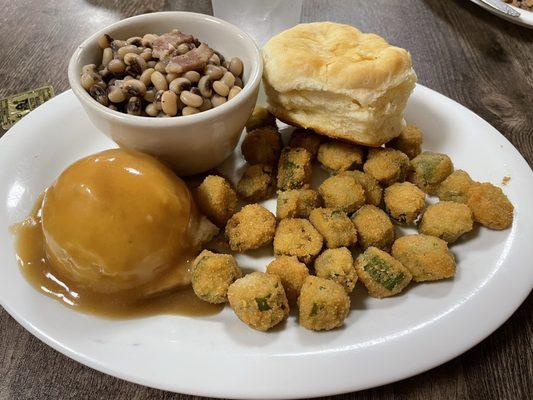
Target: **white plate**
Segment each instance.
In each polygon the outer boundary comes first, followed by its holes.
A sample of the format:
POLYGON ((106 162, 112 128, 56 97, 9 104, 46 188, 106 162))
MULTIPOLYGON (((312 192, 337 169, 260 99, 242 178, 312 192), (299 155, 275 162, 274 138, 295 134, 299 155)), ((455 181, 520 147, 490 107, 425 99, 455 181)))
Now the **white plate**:
POLYGON ((533 12, 507 4, 512 8, 520 13, 520 17, 512 17, 496 10, 480 0, 469 0, 482 7, 493 14, 505 19, 516 24, 528 27, 533 29, 533 12))
MULTIPOLYGON (((533 226, 533 173, 516 149, 490 125, 457 103, 423 86, 418 86, 409 102, 407 120, 422 128, 426 135, 424 148, 449 153, 458 168, 467 169, 475 179, 499 184, 504 176, 512 177, 505 190, 516 208, 513 228, 502 232, 479 229, 472 239, 453 246, 459 265, 456 279, 428 284, 412 285, 403 295, 382 300, 369 298, 359 283, 352 299, 353 306, 344 328, 329 332, 316 333, 300 328, 294 316, 281 328, 269 333, 256 332, 243 325, 227 306, 219 315, 199 318, 164 316, 118 321, 77 313, 40 294, 25 281, 19 272, 8 227, 26 216, 40 192, 70 163, 86 155, 114 145, 93 128, 72 93, 67 92, 46 103, 17 124, 0 141, 0 300, 2 305, 21 325, 50 346, 83 364, 112 375, 147 386, 196 395, 239 398, 287 398, 321 396, 363 389, 396 381, 430 369, 460 354, 478 343, 502 324, 527 296, 533 286, 533 273, 531 269, 533 226)), ((239 257, 240 266, 262 270, 269 259, 262 252, 239 257)), ((226 162, 226 170, 238 171, 241 161, 237 155, 226 162)), ((266 203, 273 210, 273 200, 266 203)))

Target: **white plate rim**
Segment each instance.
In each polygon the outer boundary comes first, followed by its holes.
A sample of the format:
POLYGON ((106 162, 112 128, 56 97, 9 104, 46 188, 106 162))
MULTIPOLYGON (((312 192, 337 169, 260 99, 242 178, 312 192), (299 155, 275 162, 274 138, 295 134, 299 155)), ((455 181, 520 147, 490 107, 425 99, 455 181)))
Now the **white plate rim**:
MULTIPOLYGON (((48 335, 38 327, 21 317, 18 312, 5 302, 0 291, 0 304, 23 327, 42 341, 63 354, 89 367, 124 380, 164 390, 203 396, 238 398, 290 398, 313 397, 350 392, 374 387, 404 379, 435 367, 461 354, 482 341, 506 321, 525 299, 531 290, 532 278, 525 267, 520 270, 521 279, 509 281, 487 279, 483 286, 482 297, 478 291, 470 295, 460 307, 458 312, 451 312, 422 327, 427 330, 425 337, 419 338, 418 347, 424 349, 433 349, 432 359, 414 360, 416 353, 399 351, 410 337, 409 332, 384 344, 395 348, 379 348, 381 352, 399 352, 401 357, 408 357, 416 366, 412 365, 408 368, 392 368, 387 365, 388 370, 383 375, 364 382, 333 382, 323 385, 312 381, 307 388, 289 387, 273 387, 266 390, 264 388, 253 393, 246 389, 231 387, 227 391, 211 388, 189 387, 186 382, 172 383, 159 382, 153 379, 147 379, 114 370, 90 356, 64 345, 48 335), (461 337, 460 343, 454 342, 453 349, 443 347, 435 349, 433 341, 441 336, 439 329, 441 324, 456 326, 467 323, 474 313, 467 311, 465 307, 479 311, 483 309, 482 299, 509 289, 511 283, 518 286, 512 286, 512 297, 505 302, 496 303, 491 309, 492 319, 484 319, 475 329, 461 337)), ((489 133, 499 135, 509 144, 515 157, 519 158, 528 175, 528 179, 533 189, 533 172, 527 163, 511 143, 484 120, 456 102, 422 85, 417 85, 417 91, 426 96, 435 96, 441 101, 450 103, 475 116, 480 124, 484 125, 489 133)), ((6 142, 13 139, 16 131, 31 122, 31 115, 21 121, 0 139, 0 155, 6 142)), ((284 369, 289 371, 298 365, 289 356, 281 357, 285 363, 284 369)), ((331 354, 326 354, 317 361, 325 366, 332 365, 331 354)), ((56 97, 56 101, 72 95, 70 90, 56 97)), ((512 261, 520 261, 516 249, 514 254, 508 254, 512 261)), ((348 349, 341 355, 347 357, 354 354, 354 349, 348 349)), ((521 252, 526 252, 525 256, 531 255, 526 247, 518 247, 521 252)), ((513 226, 510 235, 514 235, 517 226, 513 226)), ((47 103, 40 107, 42 112, 47 103)), ((529 232, 533 233, 533 226, 529 232)))

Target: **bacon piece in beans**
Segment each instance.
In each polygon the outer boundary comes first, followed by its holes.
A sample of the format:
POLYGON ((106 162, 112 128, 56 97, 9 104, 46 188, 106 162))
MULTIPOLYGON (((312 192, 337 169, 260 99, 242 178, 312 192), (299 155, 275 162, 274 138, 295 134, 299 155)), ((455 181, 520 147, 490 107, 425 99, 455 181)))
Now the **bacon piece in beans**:
POLYGON ((172 57, 166 69, 167 73, 174 73, 179 74, 193 70, 202 70, 206 66, 209 59, 215 52, 208 46, 202 42, 199 47, 191 50, 185 54, 172 57))
POLYGON ((163 59, 169 57, 174 50, 182 43, 191 43, 194 39, 192 35, 185 34, 175 31, 163 34, 153 41, 153 49, 152 54, 154 58, 163 59))

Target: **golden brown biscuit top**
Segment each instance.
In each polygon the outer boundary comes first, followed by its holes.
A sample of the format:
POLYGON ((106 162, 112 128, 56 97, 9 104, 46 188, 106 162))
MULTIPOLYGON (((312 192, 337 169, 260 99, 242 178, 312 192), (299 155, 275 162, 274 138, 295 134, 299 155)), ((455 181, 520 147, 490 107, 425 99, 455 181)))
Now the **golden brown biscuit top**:
POLYGON ((377 34, 366 34, 351 26, 329 22, 318 22, 298 25, 271 38, 263 48, 264 70, 264 77, 277 92, 287 92, 293 90, 325 90, 345 94, 355 98, 364 103, 370 103, 382 94, 369 92, 369 90, 381 92, 398 85, 414 73, 410 55, 406 50, 392 46, 377 34))

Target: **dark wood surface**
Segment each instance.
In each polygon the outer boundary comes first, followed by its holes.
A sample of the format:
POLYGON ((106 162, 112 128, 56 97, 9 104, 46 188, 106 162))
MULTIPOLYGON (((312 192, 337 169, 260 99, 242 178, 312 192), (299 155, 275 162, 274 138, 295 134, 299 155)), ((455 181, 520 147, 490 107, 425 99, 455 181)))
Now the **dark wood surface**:
MULTIPOLYGON (((355 25, 365 31, 378 32, 391 42, 411 50, 420 82, 448 96, 469 108, 491 123, 515 145, 531 166, 533 161, 533 31, 511 24, 488 13, 467 0, 348 0, 344 1, 304 1, 302 21, 331 20, 355 25)), ((77 45, 92 32, 120 19, 138 14, 162 10, 183 10, 212 13, 210 1, 137 0, 133 1, 91 0, 20 1, 0 0, 0 98, 51 83, 57 94, 68 89, 66 70, 69 57, 77 45)), ((533 295, 526 301, 505 324, 488 338, 466 353, 435 369, 403 381, 366 391, 339 396, 335 399, 437 399, 524 399, 533 397, 533 295)), ((45 345, 28 333, 0 307, 0 399, 78 399, 85 398, 118 399, 187 399, 192 397, 149 389, 102 374, 69 359, 45 345)), ((506 293, 501 293, 501 301, 505 301, 506 293)))

